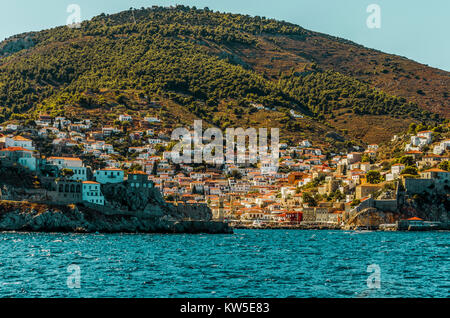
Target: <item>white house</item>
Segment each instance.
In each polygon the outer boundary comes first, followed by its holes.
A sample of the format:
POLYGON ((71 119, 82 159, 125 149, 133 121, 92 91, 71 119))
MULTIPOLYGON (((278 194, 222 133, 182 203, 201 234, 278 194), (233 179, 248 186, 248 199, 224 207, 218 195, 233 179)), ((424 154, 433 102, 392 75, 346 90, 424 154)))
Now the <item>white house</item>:
POLYGON ((73 175, 69 178, 67 179, 71 180, 75 180, 86 181, 88 176, 87 175, 87 169, 83 164, 82 160, 78 158, 66 157, 49 157, 47 160, 48 163, 56 166, 60 169, 69 169, 73 171, 73 175))
POLYGON ((131 122, 132 120, 132 116, 125 114, 119 116, 119 121, 124 122, 122 121, 126 121, 131 122))
POLYGON ((360 169, 364 171, 365 172, 367 172, 371 170, 372 166, 371 164, 366 162, 367 163, 361 163, 360 165, 360 169))
POLYGON ((102 130, 103 135, 105 136, 109 136, 120 132, 120 130, 114 127, 103 127, 102 130))
POLYGON ((16 131, 19 127, 19 125, 15 124, 9 124, 6 126, 6 130, 11 131, 16 131))
POLYGON ((34 157, 33 152, 31 150, 20 147, 10 147, 0 150, 0 156, 1 158, 5 158, 18 163, 23 166, 31 170, 32 171, 36 171, 37 165, 37 158, 34 157))
POLYGON ((410 143, 406 145, 405 150, 408 151, 415 150, 419 150, 424 147, 424 146, 429 145, 432 143, 432 136, 433 132, 431 131, 424 131, 420 132, 416 135, 411 137, 411 141, 410 143))
POLYGON ((395 164, 393 165, 392 165, 391 169, 391 173, 395 175, 400 175, 401 171, 403 171, 405 169, 405 165, 403 164, 395 164))
POLYGON ((58 132, 56 135, 56 137, 62 139, 67 138, 67 133, 65 132, 58 132))
POLYGON ((86 181, 88 178, 87 174, 88 168, 86 167, 72 167, 67 169, 72 170, 74 174, 68 179, 73 180, 86 181))
POLYGON ((83 164, 81 159, 73 157, 49 157, 47 160, 49 163, 57 166, 61 169, 66 168, 79 167, 83 167, 83 164))
POLYGON ((5 147, 19 147, 24 148, 30 150, 36 150, 34 149, 32 140, 26 138, 21 136, 16 136, 12 137, 6 137, 5 140, 5 147))
POLYGON ((69 126, 71 123, 71 121, 70 120, 66 120, 65 117, 56 117, 53 124, 53 127, 60 129, 62 129, 69 126))
POLYGON ((161 122, 158 118, 154 117, 145 117, 144 120, 150 123, 157 123, 161 122))
POLYGON ((100 187, 100 183, 91 181, 85 181, 83 182, 82 191, 82 200, 91 203, 99 205, 103 205, 105 204, 105 200, 100 187))
POLYGON ((416 134, 418 135, 416 136, 424 138, 429 142, 427 143, 431 143, 432 139, 433 132, 431 131, 422 131, 416 134))
POLYGON ((405 165, 403 164, 395 164, 391 166, 391 173, 386 174, 386 181, 392 181, 396 179, 397 179, 401 172, 405 169, 405 165))
POLYGON ((305 147, 307 148, 312 146, 312 145, 308 140, 304 140, 300 142, 299 145, 301 147, 305 147))
POLYGON ((113 154, 115 153, 113 145, 109 144, 104 144, 102 148, 102 150, 106 152, 108 154, 113 154))
POLYGON ((441 155, 448 149, 450 149, 450 139, 449 139, 442 141, 440 144, 435 146, 433 150, 433 153, 437 155, 441 155))
POLYGON ((56 128, 52 127, 46 127, 39 130, 38 135, 41 137, 46 137, 50 134, 55 134, 55 135, 60 131, 56 128))
POLYGON ((98 170, 94 172, 94 174, 96 181, 102 184, 115 183, 120 183, 124 181, 124 171, 120 169, 112 168, 107 168, 99 170, 98 170))
POLYGON ((154 145, 158 144, 162 144, 162 140, 158 138, 149 138, 148 141, 149 144, 154 145))

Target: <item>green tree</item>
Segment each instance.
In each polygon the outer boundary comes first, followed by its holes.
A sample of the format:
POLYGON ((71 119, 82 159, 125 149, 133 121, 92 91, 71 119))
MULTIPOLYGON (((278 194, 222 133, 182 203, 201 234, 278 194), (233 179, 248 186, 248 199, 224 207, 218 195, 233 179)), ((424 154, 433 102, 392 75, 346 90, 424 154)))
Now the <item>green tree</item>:
POLYGON ((65 168, 61 170, 61 176, 63 176, 65 178, 69 178, 73 176, 74 175, 74 171, 71 169, 65 168))
POLYGON ((379 171, 371 170, 370 172, 369 170, 366 176, 367 180, 368 183, 373 184, 378 184, 382 182, 383 180, 383 178, 379 171))
POLYGON ((303 192, 302 197, 304 203, 308 204, 308 206, 317 206, 317 202, 313 195, 312 195, 308 192, 303 192))
POLYGON ((406 167, 405 168, 405 169, 401 171, 401 175, 418 175, 418 171, 416 167, 412 166, 408 166, 406 167))
POLYGON ((448 161, 444 161, 440 163, 438 167, 443 170, 448 171, 450 172, 450 161, 446 160, 448 161))
POLYGON ((362 156, 361 162, 364 163, 370 163, 371 161, 369 155, 365 154, 362 156))
POLYGON ((242 179, 242 174, 237 170, 233 170, 227 177, 229 178, 238 179, 242 179))
POLYGON ((415 165, 415 161, 413 156, 408 155, 401 157, 398 161, 398 163, 404 164, 406 166, 413 166, 415 165))
POLYGON ((416 129, 417 125, 416 123, 411 123, 409 126, 408 130, 408 134, 414 134, 416 133, 416 129))

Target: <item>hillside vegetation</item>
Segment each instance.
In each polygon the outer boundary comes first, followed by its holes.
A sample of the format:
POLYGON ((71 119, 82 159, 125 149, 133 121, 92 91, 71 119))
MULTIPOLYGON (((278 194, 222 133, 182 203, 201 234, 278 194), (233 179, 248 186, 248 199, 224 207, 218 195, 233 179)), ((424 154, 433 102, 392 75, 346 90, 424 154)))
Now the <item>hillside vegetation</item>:
MULTIPOLYGON (((140 114, 153 113, 149 101, 158 100, 163 106, 158 115, 172 124, 182 123, 187 119, 201 118, 213 125, 224 127, 232 125, 260 125, 269 122, 282 128, 288 136, 314 139, 311 134, 324 134, 328 131, 338 131, 348 139, 357 138, 367 142, 381 141, 408 126, 413 121, 435 124, 448 114, 448 90, 449 73, 426 68, 431 77, 418 94, 410 94, 411 85, 402 88, 400 76, 395 79, 395 88, 381 84, 395 72, 404 73, 404 65, 414 62, 367 49, 347 41, 315 33, 289 23, 258 17, 221 13, 180 6, 174 8, 154 8, 126 11, 112 15, 101 15, 83 23, 80 29, 61 27, 17 36, 0 43, 0 121, 33 119, 42 111, 53 115, 79 113, 80 109, 100 122, 105 122, 112 115, 122 111, 140 114), (369 71, 364 67, 354 69, 351 65, 372 54, 377 66, 381 57, 385 60, 384 64, 369 71), (355 123, 361 119, 374 128, 361 133, 361 127, 346 123, 355 123), (294 118, 288 113, 292 109, 306 117, 302 120, 294 118), (436 77, 445 85, 428 87, 436 77), (256 110, 255 103, 267 107, 266 111, 256 110), (178 119, 176 113, 185 114, 178 119), (347 57, 348 50, 354 52, 347 57), (386 126, 389 119, 393 124, 386 126)), ((412 69, 407 75, 421 83, 423 73, 416 75, 412 69)))

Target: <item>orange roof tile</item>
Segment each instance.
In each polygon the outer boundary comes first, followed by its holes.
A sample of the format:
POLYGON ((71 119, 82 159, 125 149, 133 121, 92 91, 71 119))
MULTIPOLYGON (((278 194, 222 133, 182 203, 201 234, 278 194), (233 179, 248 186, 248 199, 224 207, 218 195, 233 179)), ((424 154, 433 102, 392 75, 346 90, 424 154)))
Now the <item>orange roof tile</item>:
POLYGON ((424 172, 439 172, 450 173, 450 172, 440 169, 436 168, 432 168, 434 169, 429 169, 424 172))
POLYGON ((49 157, 48 160, 68 160, 81 161, 81 159, 80 158, 72 157, 49 157))
POLYGON ((130 172, 129 175, 148 175, 148 174, 142 171, 132 171, 134 172, 130 172))
POLYGON ((12 138, 13 140, 24 141, 31 141, 31 140, 26 138, 22 136, 16 136, 12 138))
POLYGON ((33 151, 20 147, 9 147, 1 150, 2 151, 7 151, 11 152, 20 151, 32 152, 33 151))

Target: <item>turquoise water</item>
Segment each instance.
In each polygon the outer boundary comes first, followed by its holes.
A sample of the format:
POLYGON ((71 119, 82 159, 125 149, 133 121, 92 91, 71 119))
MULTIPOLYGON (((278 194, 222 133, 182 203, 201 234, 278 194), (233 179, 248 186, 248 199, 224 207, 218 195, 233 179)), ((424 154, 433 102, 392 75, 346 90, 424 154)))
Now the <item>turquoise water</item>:
POLYGON ((450 234, 445 232, 406 233, 394 232, 292 231, 280 230, 238 230, 232 235, 91 235, 68 234, 0 233, 0 297, 7 297, 449 297, 450 285, 450 234), (368 288, 367 279, 372 273, 367 272, 368 266, 373 264, 380 269, 380 288, 368 288), (73 280, 74 271, 68 272, 68 265, 79 265, 80 275, 73 280), (73 286, 73 282, 80 282, 79 288, 68 287, 68 277, 73 286))

